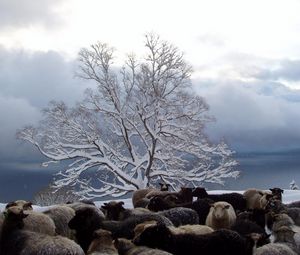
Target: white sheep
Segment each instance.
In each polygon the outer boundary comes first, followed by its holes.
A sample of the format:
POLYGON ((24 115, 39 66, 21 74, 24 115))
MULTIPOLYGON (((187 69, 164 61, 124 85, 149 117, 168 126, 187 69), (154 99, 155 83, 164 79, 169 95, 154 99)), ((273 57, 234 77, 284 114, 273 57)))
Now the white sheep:
POLYGON ((236 214, 233 208, 229 203, 222 201, 220 202, 215 202, 211 207, 208 215, 206 219, 206 225, 216 230, 217 229, 226 228, 228 229, 235 223, 236 219, 236 214))
POLYGON ((283 243, 290 247, 290 248, 298 254, 300 254, 300 251, 299 234, 297 239, 296 240, 295 235, 298 233, 294 231, 293 231, 291 227, 286 226, 282 226, 275 231, 273 232, 275 237, 274 242, 277 243, 283 243))
POLYGON ((27 230, 54 236, 56 233, 56 227, 54 221, 48 216, 40 212, 33 211, 32 204, 33 203, 23 200, 15 200, 17 201, 10 202, 6 205, 5 212, 10 208, 13 207, 19 207, 29 215, 24 219, 24 229, 27 230))

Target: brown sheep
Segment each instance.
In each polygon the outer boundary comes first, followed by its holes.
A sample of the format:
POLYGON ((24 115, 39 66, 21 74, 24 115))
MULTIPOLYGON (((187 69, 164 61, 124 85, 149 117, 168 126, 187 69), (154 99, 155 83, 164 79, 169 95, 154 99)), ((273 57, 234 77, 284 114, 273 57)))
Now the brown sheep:
POLYGON ((206 223, 205 224, 216 230, 217 229, 225 228, 229 229, 235 222, 236 220, 236 216, 235 212, 233 208, 229 203, 222 201, 220 202, 215 202, 211 207, 208 215, 206 219, 206 223))
POLYGON ((272 194, 270 191, 264 191, 256 189, 247 189, 243 194, 247 202, 247 209, 265 209, 268 203, 268 202, 273 195, 272 194))
POLYGON ((113 243, 113 239, 110 231, 102 230, 101 229, 94 231, 93 238, 94 236, 94 238, 89 246, 87 253, 87 255, 118 255, 118 252, 113 243))
POLYGON ((146 195, 152 191, 158 191, 157 189, 151 188, 148 188, 144 189, 140 189, 133 192, 132 199, 132 203, 134 208, 138 207, 136 205, 139 201, 140 200, 145 199, 146 195))

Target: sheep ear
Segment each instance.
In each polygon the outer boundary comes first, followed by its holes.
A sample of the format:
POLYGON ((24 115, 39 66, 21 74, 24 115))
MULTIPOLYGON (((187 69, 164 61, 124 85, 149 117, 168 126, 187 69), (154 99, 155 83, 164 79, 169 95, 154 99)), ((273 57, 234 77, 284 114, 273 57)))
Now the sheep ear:
POLYGON ((262 191, 258 191, 258 195, 259 193, 262 197, 264 194, 262 191))
POLYGON ((265 237, 266 239, 271 237, 271 234, 265 234, 265 237))
POLYGON ((224 205, 226 206, 223 208, 228 209, 230 208, 230 205, 224 205))
POLYGON ((24 204, 23 207, 25 210, 29 208, 33 209, 32 208, 32 202, 28 202, 24 204))
POLYGON ((112 241, 112 242, 116 249, 117 248, 118 249, 119 242, 118 238, 117 238, 112 241))
POLYGON ((8 217, 9 213, 6 211, 5 212, 4 210, 3 215, 5 219, 8 217))
POLYGON ((18 205, 14 202, 9 202, 6 206, 5 208, 8 209, 8 208, 13 206, 17 206, 18 205))
POLYGON ((268 189, 273 192, 274 192, 274 189, 272 188, 268 189))
POLYGON ((124 205, 124 203, 125 202, 121 201, 117 204, 122 205, 124 205))
POLYGON ((108 207, 107 204, 106 205, 102 205, 101 208, 102 209, 107 210, 108 207))

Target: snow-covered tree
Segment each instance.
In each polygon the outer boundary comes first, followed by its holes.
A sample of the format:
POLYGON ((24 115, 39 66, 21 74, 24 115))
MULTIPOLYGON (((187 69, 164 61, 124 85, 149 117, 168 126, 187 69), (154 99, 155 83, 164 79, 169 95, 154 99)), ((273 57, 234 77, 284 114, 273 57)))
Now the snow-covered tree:
POLYGON ((207 115, 208 106, 203 98, 197 95, 193 90, 190 78, 192 72, 191 68, 185 61, 182 54, 177 48, 153 34, 148 34, 145 38, 146 56, 140 59, 133 55, 129 55, 122 68, 113 67, 113 49, 106 44, 97 43, 88 48, 82 49, 79 54, 79 70, 78 74, 81 78, 95 82, 97 89, 87 91, 86 100, 69 109, 63 102, 51 102, 49 107, 44 110, 44 118, 37 127, 28 126, 18 131, 18 137, 29 142, 38 148, 41 153, 49 159, 44 165, 55 162, 65 161, 69 163, 68 167, 60 173, 54 184, 57 188, 70 185, 79 187, 78 195, 88 198, 93 198, 107 195, 120 196, 137 189, 153 186, 159 179, 171 184, 173 190, 183 185, 197 186, 207 182, 223 184, 225 178, 232 177, 236 178, 239 173, 236 169, 237 163, 232 157, 233 152, 229 148, 225 142, 214 144, 209 141, 204 131, 205 125, 214 119, 207 115))
POLYGON ((296 180, 292 180, 290 184, 290 189, 293 190, 299 190, 299 188, 295 181, 296 180))
POLYGON ((69 202, 80 201, 81 197, 75 194, 73 190, 71 190, 69 186, 65 186, 63 187, 58 190, 54 189, 53 187, 49 185, 37 192, 34 196, 32 201, 35 205, 44 206, 48 206, 56 204, 61 204, 69 202))

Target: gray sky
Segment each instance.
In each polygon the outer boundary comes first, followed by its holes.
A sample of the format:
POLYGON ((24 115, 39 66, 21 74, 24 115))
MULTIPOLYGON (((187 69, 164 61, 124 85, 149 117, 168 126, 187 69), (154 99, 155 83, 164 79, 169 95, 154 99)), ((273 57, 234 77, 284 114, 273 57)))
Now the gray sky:
POLYGON ((174 1, 116 0, 109 1, 95 0, 35 0, 0 0, 0 141, 0 163, 16 163, 27 158, 33 159, 28 168, 39 167, 38 153, 30 146, 26 146, 15 139, 15 131, 27 124, 35 124, 41 117, 41 109, 46 106, 50 100, 62 100, 71 105, 82 98, 83 90, 92 85, 73 77, 76 66, 76 54, 81 47, 86 47, 99 40, 110 44, 118 50, 116 64, 120 64, 126 54, 133 51, 138 54, 142 53, 144 34, 152 30, 174 44, 185 53, 185 58, 194 68, 193 78, 195 90, 206 99, 217 122, 209 125, 206 130, 213 139, 225 138, 234 150, 278 150, 300 147, 300 18, 299 14, 300 2, 295 0, 262 1, 256 0, 201 1, 197 0, 174 1))

